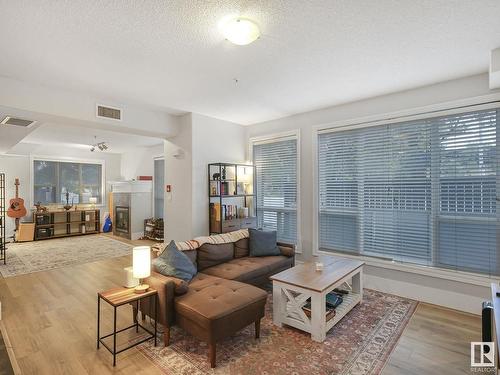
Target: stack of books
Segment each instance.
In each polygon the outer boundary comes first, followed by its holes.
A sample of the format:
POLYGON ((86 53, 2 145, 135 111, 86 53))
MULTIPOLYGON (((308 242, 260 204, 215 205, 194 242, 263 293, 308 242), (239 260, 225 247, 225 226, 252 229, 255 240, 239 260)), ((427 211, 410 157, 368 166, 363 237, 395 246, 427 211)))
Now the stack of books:
MULTIPOLYGON (((326 295, 325 301, 326 305, 326 322, 334 317, 336 313, 336 309, 343 301, 342 295, 348 294, 348 292, 343 290, 334 290, 326 295)), ((310 297, 302 308, 307 317, 311 317, 311 300, 310 297)))

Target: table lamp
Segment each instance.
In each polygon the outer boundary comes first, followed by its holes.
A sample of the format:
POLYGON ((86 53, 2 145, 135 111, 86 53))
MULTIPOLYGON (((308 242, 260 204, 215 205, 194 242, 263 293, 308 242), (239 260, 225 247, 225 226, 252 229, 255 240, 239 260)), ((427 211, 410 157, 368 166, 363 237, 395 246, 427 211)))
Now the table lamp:
POLYGON ((151 270, 151 258, 150 251, 151 251, 149 246, 139 246, 133 248, 133 277, 139 279, 139 285, 135 287, 134 293, 144 293, 149 289, 149 285, 142 283, 142 279, 150 276, 151 270))

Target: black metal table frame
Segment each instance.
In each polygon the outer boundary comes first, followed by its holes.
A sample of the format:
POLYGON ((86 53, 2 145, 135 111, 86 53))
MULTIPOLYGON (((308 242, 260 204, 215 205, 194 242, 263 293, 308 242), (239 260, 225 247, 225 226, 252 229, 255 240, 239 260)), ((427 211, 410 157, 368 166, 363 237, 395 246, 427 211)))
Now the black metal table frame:
POLYGON ((116 355, 151 339, 154 338, 154 346, 157 347, 157 309, 158 311, 157 302, 158 295, 156 292, 155 294, 141 297, 136 300, 136 306, 135 313, 139 312, 139 301, 145 298, 154 298, 154 333, 139 323, 139 320, 136 315, 134 318, 135 322, 131 325, 117 331, 116 327, 117 323, 117 308, 130 303, 131 302, 126 302, 114 306, 109 303, 113 308, 113 332, 104 336, 100 336, 100 300, 102 299, 107 302, 107 301, 98 294, 97 305, 97 349, 99 349, 101 343, 113 356, 113 366, 116 366, 116 355), (117 334, 132 328, 136 326, 136 332, 138 332, 140 327, 150 335, 143 339, 117 351, 116 348, 116 338, 117 334), (113 348, 110 348, 103 340, 113 335, 113 348))

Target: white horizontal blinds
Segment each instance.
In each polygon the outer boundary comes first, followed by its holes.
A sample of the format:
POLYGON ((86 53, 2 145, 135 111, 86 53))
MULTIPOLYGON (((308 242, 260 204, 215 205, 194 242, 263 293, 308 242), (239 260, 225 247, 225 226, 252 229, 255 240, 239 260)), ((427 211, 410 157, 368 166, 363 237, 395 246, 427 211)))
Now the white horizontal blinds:
POLYGON ((500 275, 499 256, 497 201, 497 187, 500 169, 497 154, 497 110, 485 110, 415 121, 318 134, 319 230, 319 245, 321 249, 347 251, 408 262, 500 275))
POLYGON ((499 169, 497 151, 497 129, 498 111, 490 110, 454 116, 443 117, 436 120, 439 131, 439 197, 440 201, 438 226, 439 244, 437 262, 442 266, 465 270, 484 272, 498 275, 497 208, 497 176, 499 169))
POLYGON ((358 136, 359 132, 353 131, 320 134, 318 141, 319 194, 319 242, 320 248, 332 249, 349 252, 359 252, 358 198, 359 182, 358 178, 357 163, 358 150, 360 150, 358 136))
POLYGON ((254 144, 253 149, 254 164, 256 168, 257 206, 258 226, 267 230, 276 230, 280 242, 297 243, 297 139, 293 138, 258 144, 254 144))
POLYGON ((401 125, 387 125, 355 130, 320 134, 318 151, 319 171, 319 240, 320 248, 361 253, 405 261, 428 263, 430 259, 431 233, 430 213, 431 209, 431 186, 430 129, 426 123, 414 122, 401 125))
POLYGON ((372 127, 361 131, 359 166, 358 172, 363 178, 363 198, 362 202, 364 211, 362 217, 363 252, 368 255, 382 256, 401 261, 407 261, 427 264, 431 259, 431 147, 430 126, 424 122, 413 122, 402 124, 372 127))

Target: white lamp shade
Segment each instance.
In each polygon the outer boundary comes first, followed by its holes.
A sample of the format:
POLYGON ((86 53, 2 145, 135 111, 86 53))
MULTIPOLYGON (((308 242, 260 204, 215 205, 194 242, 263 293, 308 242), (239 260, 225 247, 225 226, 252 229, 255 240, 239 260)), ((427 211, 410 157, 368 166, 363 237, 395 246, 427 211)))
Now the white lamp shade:
POLYGON ((97 197, 90 197, 89 199, 89 203, 92 204, 96 204, 97 202, 97 197))
POLYGON ((145 278, 150 276, 151 270, 151 262, 150 247, 146 246, 139 246, 133 248, 133 277, 140 279, 145 278))

